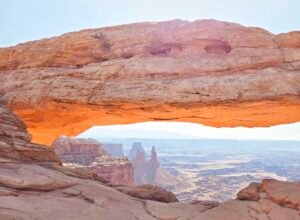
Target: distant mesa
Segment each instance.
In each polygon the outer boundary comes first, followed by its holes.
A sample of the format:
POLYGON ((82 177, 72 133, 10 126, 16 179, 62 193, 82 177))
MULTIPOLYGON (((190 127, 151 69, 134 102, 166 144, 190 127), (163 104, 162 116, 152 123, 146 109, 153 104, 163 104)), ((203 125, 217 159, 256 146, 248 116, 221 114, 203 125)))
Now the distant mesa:
POLYGON ((123 157, 112 157, 111 154, 118 155, 123 155, 122 145, 118 144, 103 144, 94 139, 88 139, 72 137, 58 137, 54 142, 52 146, 57 154, 64 164, 64 166, 70 167, 72 168, 85 167, 97 174, 101 178, 107 182, 112 184, 121 185, 133 185, 133 168, 130 162, 127 158, 123 157), (105 150, 108 149, 110 153, 105 150))

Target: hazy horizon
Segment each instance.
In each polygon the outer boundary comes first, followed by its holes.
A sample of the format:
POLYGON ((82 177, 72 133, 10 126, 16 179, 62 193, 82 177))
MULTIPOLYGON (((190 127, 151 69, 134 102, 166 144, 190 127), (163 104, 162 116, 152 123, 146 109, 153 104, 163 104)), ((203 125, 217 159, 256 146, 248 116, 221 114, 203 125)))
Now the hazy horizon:
POLYGON ((267 127, 245 128, 247 127, 224 128, 218 128, 206 126, 199 124, 184 122, 145 122, 141 123, 137 123, 133 124, 100 126, 95 126, 81 133, 78 137, 102 139, 125 138, 140 138, 147 139, 145 138, 164 139, 219 139, 242 140, 277 140, 296 141, 300 141, 300 122, 296 123, 267 127))

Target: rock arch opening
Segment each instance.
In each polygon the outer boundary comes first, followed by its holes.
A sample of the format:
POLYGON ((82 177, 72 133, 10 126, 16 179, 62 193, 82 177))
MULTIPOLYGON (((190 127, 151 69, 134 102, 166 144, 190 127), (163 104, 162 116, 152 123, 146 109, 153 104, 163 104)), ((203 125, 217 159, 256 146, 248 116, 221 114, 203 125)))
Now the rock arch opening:
POLYGON ((60 135, 74 136, 93 126, 104 125, 125 124, 149 121, 167 121, 190 122, 216 127, 235 127, 239 126, 252 127, 266 127, 274 125, 292 123, 300 120, 300 114, 298 102, 297 100, 281 98, 276 100, 255 101, 247 102, 231 102, 210 104, 186 103, 179 103, 173 104, 150 102, 137 103, 131 102, 125 103, 121 102, 102 103, 97 105, 56 102, 45 102, 35 107, 18 104, 14 104, 11 106, 14 111, 25 123, 34 143, 44 144, 49 146, 60 135))
POLYGON ((216 128, 192 123, 163 121, 165 122, 148 122, 123 125, 97 126, 91 128, 76 137, 59 137, 52 146, 67 167, 83 166, 95 171, 100 177, 113 184, 124 184, 133 185, 150 184, 162 187, 174 193, 179 200, 186 202, 197 200, 206 200, 222 202, 233 199, 239 190, 247 186, 249 182, 259 182, 264 179, 271 179, 297 181, 300 177, 298 171, 300 167, 299 159, 300 151, 298 147, 300 143, 299 133, 300 129, 300 123, 274 126, 266 128, 260 127, 247 128, 243 127, 227 128, 216 128), (278 165, 278 161, 286 161, 284 166, 278 165))
MULTIPOLYGON (((209 204, 205 207, 200 204, 200 210, 193 204, 180 204, 176 207, 132 199, 93 180, 98 180, 92 173, 74 172, 60 166, 60 161, 51 148, 31 143, 31 139, 26 130, 26 125, 32 137, 33 142, 50 146, 59 135, 76 135, 95 125, 123 124, 161 120, 191 122, 217 127, 263 127, 300 121, 299 100, 300 69, 299 60, 299 32, 294 32, 276 35, 259 28, 244 27, 237 24, 212 20, 204 20, 192 22, 175 20, 167 22, 133 24, 75 32, 52 38, 30 42, 7 48, 0 48, 0 123, 1 171, 1 205, 5 207, 9 217, 29 213, 38 218, 47 214, 75 214, 82 218, 99 213, 106 213, 104 217, 117 219, 121 216, 128 219, 158 216, 162 218, 190 218, 197 215, 206 219, 215 219, 216 214, 231 217, 233 212, 250 218, 258 215, 267 218, 278 213, 291 213, 285 215, 298 216, 299 195, 295 194, 299 188, 299 183, 289 183, 267 180, 260 184, 252 184, 238 195, 239 199, 224 204, 211 211, 202 211, 217 206, 209 204), (268 201, 271 213, 261 206, 266 197, 268 201), (99 198, 109 201, 107 208, 100 205, 99 198), (36 201, 36 190, 42 199, 41 207, 36 201), (65 213, 59 209, 72 200, 65 213), (10 201, 20 204, 17 211, 10 201), (23 122, 21 122, 7 107, 8 105, 23 122), (280 196, 282 191, 287 201, 282 202, 280 196), (192 210, 192 215, 177 210, 192 210), (256 205, 255 213, 248 205, 256 205), (88 212, 83 212, 77 207, 82 207, 88 212), (23 196, 29 200, 20 200, 23 196), (153 213, 149 214, 149 206, 153 213)), ((281 172, 291 174, 289 170, 284 170, 284 162, 274 166, 281 172)), ((164 194, 162 190, 152 189, 159 195, 164 194)), ((209 172, 217 172, 212 163, 209 172)), ((233 164, 228 164, 224 169, 232 169, 233 164)), ((281 160, 287 162, 293 156, 281 160)), ((253 163, 254 168, 262 163, 253 163)), ((237 176, 232 175, 233 182, 237 176)))

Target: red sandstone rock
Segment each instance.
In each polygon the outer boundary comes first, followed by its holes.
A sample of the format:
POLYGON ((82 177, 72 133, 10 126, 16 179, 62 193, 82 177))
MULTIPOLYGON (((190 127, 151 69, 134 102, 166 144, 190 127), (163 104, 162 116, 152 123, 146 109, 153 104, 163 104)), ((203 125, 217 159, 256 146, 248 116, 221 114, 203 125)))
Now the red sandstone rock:
MULTIPOLYGON (((231 220, 262 219, 271 220, 288 219, 299 220, 299 197, 298 193, 299 183, 280 182, 273 180, 265 180, 260 186, 259 201, 238 200, 226 202, 217 206, 210 206, 202 203, 190 204, 174 203, 168 204, 133 198, 104 185, 97 181, 93 181, 94 177, 89 173, 82 170, 70 169, 59 165, 57 157, 53 157, 53 151, 45 149, 43 146, 39 146, 39 151, 30 143, 30 139, 23 123, 6 107, 0 103, 0 118, 2 122, 0 126, 0 142, 5 144, 0 145, 0 186, 0 219, 45 219, 49 220, 60 219, 72 220, 89 219, 110 219, 114 220, 125 219, 147 219, 151 220, 158 219, 193 219, 216 220, 220 219, 231 220), (20 146, 26 149, 28 156, 33 152, 34 158, 25 156, 19 151, 20 146), (15 148, 16 142, 19 147, 15 148), (43 158, 44 154, 48 157, 43 158)), ((169 201, 171 194, 155 190, 150 187, 135 188, 125 187, 128 193, 139 197, 164 201, 169 201)))
POLYGON ((260 184, 256 183, 249 183, 251 184, 247 187, 238 192, 237 197, 238 199, 243 200, 254 201, 258 201, 259 199, 259 188, 260 184))
POLYGON ((52 146, 54 149, 56 153, 64 163, 77 163, 83 165, 89 165, 94 161, 96 157, 100 157, 104 155, 107 155, 107 153, 104 149, 104 148, 100 143, 93 139, 88 139, 72 137, 58 137, 54 142, 52 146))
POLYGON ((267 126, 300 121, 299 100, 300 64, 299 32, 276 35, 260 28, 244 27, 237 24, 212 20, 200 20, 193 22, 175 20, 166 22, 134 24, 87 30, 65 34, 58 37, 25 43, 12 47, 0 49, 0 99, 7 101, 13 109, 26 123, 35 142, 50 145, 58 135, 75 135, 94 125, 129 123, 151 120, 171 120, 193 122, 219 127, 248 126, 267 126))
MULTIPOLYGON (((148 120, 177 120, 197 122, 215 126, 265 126, 300 121, 299 102, 299 33, 294 32, 276 36, 260 28, 248 28, 235 24, 208 20, 192 22, 176 21, 156 23, 145 23, 82 31, 40 41, 31 42, 13 47, 0 49, 0 100, 7 102, 24 121, 37 142, 50 144, 59 134, 75 134, 96 124, 125 123, 148 120)), ((6 107, 0 102, 0 186, 0 219, 99 219, 140 219, 151 220, 156 219, 239 220, 258 219, 265 220, 299 219, 299 183, 280 182, 275 180, 266 180, 261 183, 258 201, 239 200, 229 201, 214 207, 199 204, 163 203, 133 198, 95 181, 86 173, 81 177, 80 172, 59 166, 60 161, 52 150, 40 145, 30 143, 30 137, 24 124, 6 107)))
POLYGON ((274 202, 280 205, 284 205, 295 208, 299 210, 300 210, 300 182, 290 182, 278 181, 271 179, 265 179, 267 180, 263 180, 261 186, 262 190, 266 192, 267 196, 274 202))
POLYGON ((31 139, 30 135, 27 132, 25 124, 20 120, 11 112, 9 108, 0 102, 0 157, 8 158, 16 160, 20 160, 26 162, 34 161, 37 163, 53 163, 57 164, 61 162, 52 149, 50 149, 42 145, 30 143, 31 139))
POLYGON ((53 143, 53 147, 65 166, 72 168, 80 169, 85 168, 93 172, 103 181, 111 184, 122 185, 133 185, 133 168, 130 162, 127 158, 114 158, 108 155, 108 153, 104 149, 104 145, 93 139, 89 139, 70 137, 60 137, 53 143))
POLYGON ((127 194, 141 199, 158 201, 166 203, 177 202, 178 202, 178 200, 174 194, 158 186, 148 185, 150 184, 144 184, 146 185, 141 185, 133 187, 116 187, 116 189, 127 194))
POLYGON ((95 172, 99 177, 105 180, 114 185, 129 185, 129 186, 133 185, 134 178, 133 177, 133 169, 132 165, 128 159, 126 158, 115 158, 103 156, 104 157, 98 157, 88 168, 95 172))

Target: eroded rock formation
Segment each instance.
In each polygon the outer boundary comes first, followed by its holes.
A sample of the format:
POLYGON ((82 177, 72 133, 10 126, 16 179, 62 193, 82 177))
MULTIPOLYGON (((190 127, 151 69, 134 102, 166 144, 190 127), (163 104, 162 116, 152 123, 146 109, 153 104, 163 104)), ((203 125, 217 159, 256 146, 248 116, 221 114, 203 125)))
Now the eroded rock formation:
POLYGON ((33 137, 33 141, 50 145, 58 135, 75 135, 94 125, 129 123, 153 120, 170 120, 194 122, 218 127, 223 126, 267 126, 300 121, 299 101, 300 75, 300 31, 276 35, 259 28, 245 27, 237 24, 212 20, 201 20, 193 22, 174 20, 173 21, 154 23, 142 23, 79 31, 52 38, 30 42, 7 48, 0 48, 0 88, 1 100, 7 101, 17 115, 23 119, 33 137))
POLYGON ((15 116, 7 106, 0 102, 0 146, 1 148, 0 153, 0 157, 7 159, 20 160, 27 162, 46 163, 54 163, 58 164, 62 163, 52 149, 48 149, 41 145, 37 144, 30 143, 31 139, 30 135, 27 132, 25 124, 15 116))
POLYGON ((108 154, 104 148, 105 148, 102 143, 100 143, 94 139, 88 138, 90 139, 71 137, 61 137, 56 139, 52 146, 64 165, 70 168, 86 168, 90 170, 96 174, 100 178, 104 181, 111 184, 116 185, 133 185, 133 168, 131 162, 126 158, 115 158, 108 154))
POLYGON ((133 185, 134 180, 133 171, 133 167, 129 160, 126 158, 116 158, 105 156, 101 157, 97 157, 95 161, 88 167, 93 171, 99 176, 108 181, 109 183, 117 185, 133 185))
POLYGON ((293 32, 276 36, 260 28, 246 28, 236 24, 206 20, 193 22, 176 21, 156 23, 145 23, 82 31, 40 41, 31 42, 13 47, 0 49, 0 99, 5 102, 24 120, 25 124, 18 119, 7 107, 0 103, 0 219, 109 219, 113 220, 126 219, 179 219, 216 220, 221 219, 236 220, 259 219, 266 220, 299 219, 300 189, 299 183, 266 180, 240 193, 241 199, 232 200, 219 205, 202 202, 187 204, 177 202, 169 204, 134 198, 105 185, 91 172, 85 169, 71 169, 61 166, 60 161, 53 150, 37 144, 32 144, 30 136, 26 130, 26 123, 35 142, 51 144, 56 137, 63 134, 74 135, 94 124, 106 124, 125 123, 148 120, 172 120, 191 121, 216 126, 263 126, 300 121, 299 106, 299 32, 293 32))
POLYGON ((87 166, 94 162, 97 157, 101 157, 105 155, 107 155, 107 153, 104 149, 104 148, 100 143, 93 139, 88 139, 72 137, 62 137, 64 136, 57 138, 54 142, 52 146, 53 147, 55 152, 64 163, 75 163, 87 166))
POLYGON ((159 162, 157 158, 157 154, 154 145, 152 148, 151 152, 150 159, 146 160, 146 153, 140 142, 135 142, 137 143, 133 143, 131 150, 129 152, 129 156, 127 157, 131 158, 134 170, 134 183, 135 185, 146 184, 155 184, 156 182, 156 174, 158 170, 159 166, 159 162))

